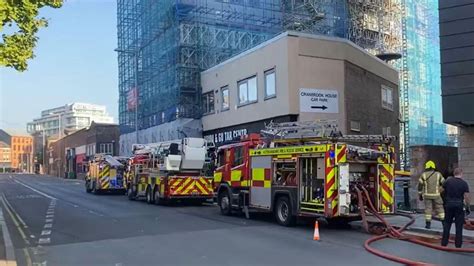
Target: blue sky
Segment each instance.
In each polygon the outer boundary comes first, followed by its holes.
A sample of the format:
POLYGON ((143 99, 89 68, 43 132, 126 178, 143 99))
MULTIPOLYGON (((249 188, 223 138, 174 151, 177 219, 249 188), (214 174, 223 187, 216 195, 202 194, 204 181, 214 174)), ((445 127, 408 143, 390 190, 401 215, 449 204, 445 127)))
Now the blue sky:
POLYGON ((73 102, 85 102, 106 105, 109 112, 117 123, 118 84, 117 67, 117 56, 114 50, 117 46, 116 15, 116 0, 66 0, 62 8, 58 9, 43 8, 41 15, 49 20, 49 27, 41 29, 38 35, 40 39, 35 50, 36 57, 29 61, 29 69, 23 73, 7 68, 0 68, 0 128, 24 129, 27 122, 39 116, 41 110, 50 108, 73 102))

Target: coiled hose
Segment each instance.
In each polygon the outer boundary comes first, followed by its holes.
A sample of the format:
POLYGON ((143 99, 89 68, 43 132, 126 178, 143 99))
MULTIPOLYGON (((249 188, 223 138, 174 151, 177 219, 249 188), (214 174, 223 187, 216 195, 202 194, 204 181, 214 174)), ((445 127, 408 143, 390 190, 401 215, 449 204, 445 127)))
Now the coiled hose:
MULTIPOLYGON (((370 233, 374 232, 369 228, 365 211, 364 198, 366 199, 367 205, 367 210, 382 223, 386 227, 385 233, 373 237, 365 241, 364 246, 366 250, 373 254, 395 262, 407 265, 432 265, 427 263, 407 259, 383 252, 370 246, 374 242, 387 238, 397 239, 410 242, 434 249, 451 252, 455 252, 474 253, 474 248, 460 248, 444 247, 439 245, 435 245, 412 237, 402 232, 415 222, 415 218, 411 215, 407 214, 399 214, 409 218, 409 222, 400 228, 390 225, 386 219, 382 215, 378 213, 371 200, 368 192, 365 187, 361 186, 359 187, 355 187, 358 197, 358 202, 363 225, 364 229, 370 233)), ((467 229, 472 225, 472 221, 467 221, 467 229)), ((465 241, 465 243, 474 243, 471 241, 465 241)))

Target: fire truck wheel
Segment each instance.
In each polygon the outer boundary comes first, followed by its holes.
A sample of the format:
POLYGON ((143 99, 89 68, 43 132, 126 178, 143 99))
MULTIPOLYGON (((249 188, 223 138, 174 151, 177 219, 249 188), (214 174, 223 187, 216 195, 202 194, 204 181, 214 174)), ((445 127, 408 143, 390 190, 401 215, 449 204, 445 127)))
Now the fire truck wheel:
POLYGON ((275 208, 275 215, 277 222, 281 225, 288 226, 292 226, 295 224, 296 220, 295 216, 293 215, 290 202, 288 197, 286 196, 282 196, 277 199, 277 202, 275 208))
POLYGON ((231 215, 232 211, 230 196, 228 191, 226 190, 219 192, 218 202, 220 209, 221 213, 224 215, 231 215))
POLYGON ((150 186, 148 186, 146 190, 146 201, 148 204, 152 204, 153 202, 153 196, 150 186))

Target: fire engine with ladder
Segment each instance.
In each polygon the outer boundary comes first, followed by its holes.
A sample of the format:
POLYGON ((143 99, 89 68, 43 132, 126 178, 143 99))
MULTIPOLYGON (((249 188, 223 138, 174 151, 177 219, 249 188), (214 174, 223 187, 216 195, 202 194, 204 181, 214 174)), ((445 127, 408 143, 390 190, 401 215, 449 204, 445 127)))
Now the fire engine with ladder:
POLYGON ((219 147, 217 154, 217 163, 214 175, 214 187, 221 213, 228 216, 234 210, 242 210, 249 218, 249 209, 269 212, 273 212, 279 224, 289 226, 294 224, 297 216, 316 217, 325 220, 337 220, 345 222, 361 219, 356 190, 360 185, 368 190, 379 213, 394 213, 394 170, 396 154, 393 144, 395 137, 379 135, 345 135, 340 134, 334 121, 271 123, 259 134, 252 134, 245 136, 238 142, 219 147))
POLYGON ((137 144, 133 145, 134 155, 129 160, 127 166, 126 179, 127 195, 130 200, 145 198, 148 203, 162 204, 174 200, 185 200, 200 203, 213 198, 212 176, 204 176, 203 171, 205 164, 207 149, 205 140, 201 138, 183 138, 185 139, 164 142, 145 144, 137 144))

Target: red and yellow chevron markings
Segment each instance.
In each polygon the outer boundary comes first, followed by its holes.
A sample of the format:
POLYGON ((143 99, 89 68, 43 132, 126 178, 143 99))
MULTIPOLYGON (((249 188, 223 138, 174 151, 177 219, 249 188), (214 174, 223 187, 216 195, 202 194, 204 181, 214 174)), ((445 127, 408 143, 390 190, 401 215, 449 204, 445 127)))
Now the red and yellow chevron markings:
POLYGON ((327 216, 332 217, 336 216, 338 213, 338 190, 336 180, 336 170, 333 159, 331 159, 331 152, 334 152, 333 146, 330 147, 333 149, 329 149, 326 153, 325 173, 326 177, 325 188, 326 197, 325 211, 327 216))
POLYGON ((379 178, 380 196, 381 202, 380 200, 381 211, 384 213, 389 213, 393 212, 393 205, 394 181, 393 183, 394 176, 394 172, 393 165, 389 164, 381 164, 378 166, 379 170, 379 178))
POLYGON ((204 177, 178 177, 176 178, 171 178, 168 182, 170 189, 170 195, 176 196, 195 195, 211 195, 213 192, 212 179, 204 177))

